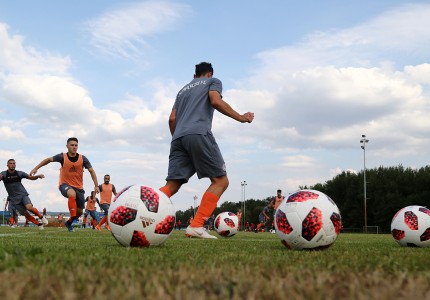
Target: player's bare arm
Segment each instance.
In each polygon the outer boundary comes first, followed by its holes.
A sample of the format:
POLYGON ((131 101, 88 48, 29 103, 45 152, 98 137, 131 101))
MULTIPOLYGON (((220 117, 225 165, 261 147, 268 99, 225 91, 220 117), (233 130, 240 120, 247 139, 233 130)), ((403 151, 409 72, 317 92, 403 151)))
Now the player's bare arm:
POLYGON ((32 180, 42 179, 45 178, 44 174, 41 174, 37 175, 29 175, 27 178, 27 179, 32 180))
POLYGON ((97 176, 93 168, 89 168, 88 170, 90 174, 94 184, 94 191, 96 194, 101 192, 100 191, 97 177, 97 176))
POLYGON ((212 105, 216 110, 229 117, 242 123, 250 123, 253 121, 254 117, 254 113, 248 112, 242 115, 235 111, 228 103, 223 100, 222 100, 221 96, 218 91, 209 91, 209 98, 212 105))
POLYGON ((171 113, 169 117, 169 128, 172 136, 173 136, 176 126, 176 109, 172 109, 171 113))
POLYGON ((30 176, 34 176, 37 173, 38 169, 52 162, 53 162, 53 158, 51 157, 49 157, 43 160, 35 167, 31 170, 29 174, 30 176))

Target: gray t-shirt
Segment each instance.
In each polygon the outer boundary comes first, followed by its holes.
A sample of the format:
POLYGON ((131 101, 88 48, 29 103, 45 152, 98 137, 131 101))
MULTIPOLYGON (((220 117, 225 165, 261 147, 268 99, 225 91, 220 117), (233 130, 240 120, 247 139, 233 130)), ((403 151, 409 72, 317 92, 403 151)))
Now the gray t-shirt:
POLYGON ((9 197, 8 197, 10 201, 19 200, 20 200, 22 196, 27 196, 29 195, 25 188, 21 182, 22 178, 27 178, 30 176, 26 173, 21 171, 16 171, 12 173, 11 173, 7 170, 0 173, 0 180, 3 180, 3 182, 9 197))
POLYGON ((172 137, 172 141, 183 136, 193 134, 206 134, 211 131, 214 109, 211 104, 209 98, 209 91, 217 91, 222 95, 222 83, 219 79, 202 77, 193 79, 191 82, 181 89, 177 95, 173 108, 176 109, 176 122, 175 131, 172 137))

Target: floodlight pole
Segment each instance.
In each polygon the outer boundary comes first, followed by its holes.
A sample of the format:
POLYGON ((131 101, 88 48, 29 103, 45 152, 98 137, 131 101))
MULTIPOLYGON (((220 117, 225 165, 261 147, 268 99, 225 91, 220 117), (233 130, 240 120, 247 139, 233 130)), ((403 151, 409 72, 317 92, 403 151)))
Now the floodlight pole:
POLYGON ((6 198, 3 199, 4 204, 3 209, 4 207, 3 213, 3 217, 2 215, 3 218, 2 225, 6 224, 5 223, 5 216, 6 202, 6 198))
POLYGON ((241 220, 239 220, 242 224, 241 229, 245 231, 246 227, 244 223, 244 213, 243 215, 244 208, 243 193, 244 193, 243 189, 243 185, 241 182, 241 204, 242 216, 241 220))
POLYGON ((246 199, 245 201, 246 197, 245 195, 246 185, 247 185, 246 181, 242 181, 244 182, 241 182, 242 190, 243 208, 243 223, 245 227, 245 222, 246 218, 245 220, 246 210, 246 199))
POLYGON ((196 210, 196 200, 199 198, 195 195, 193 196, 194 202, 194 213, 193 217, 195 218, 196 210))
POLYGON ((368 141, 370 140, 366 139, 366 135, 362 135, 362 139, 360 141, 363 145, 360 147, 363 149, 364 157, 364 230, 366 234, 367 232, 367 204, 366 185, 366 143, 370 142, 368 141))

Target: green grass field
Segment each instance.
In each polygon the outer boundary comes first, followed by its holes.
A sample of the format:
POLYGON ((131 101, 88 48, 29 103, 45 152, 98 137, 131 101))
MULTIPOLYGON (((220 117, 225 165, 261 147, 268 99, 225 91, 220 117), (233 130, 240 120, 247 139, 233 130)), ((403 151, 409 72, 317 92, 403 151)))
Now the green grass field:
POLYGON ((141 249, 121 247, 107 230, 99 232, 88 229, 70 233, 64 229, 50 228, 40 231, 36 228, 16 228, 0 227, 0 299, 147 299, 151 298, 164 299, 367 299, 396 299, 407 297, 418 299, 430 299, 429 285, 430 279, 430 248, 403 248, 397 245, 390 235, 341 234, 333 247, 323 251, 294 251, 286 249, 280 242, 276 234, 264 233, 240 233, 230 239, 204 240, 186 238, 183 231, 174 231, 169 240, 161 247, 141 249))

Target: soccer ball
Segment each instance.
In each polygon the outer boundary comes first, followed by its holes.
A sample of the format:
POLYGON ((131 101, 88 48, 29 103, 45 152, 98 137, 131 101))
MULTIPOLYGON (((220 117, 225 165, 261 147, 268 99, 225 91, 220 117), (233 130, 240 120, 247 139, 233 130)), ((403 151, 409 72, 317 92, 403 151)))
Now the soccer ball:
POLYGON ((391 222, 391 231, 394 238, 399 245, 413 247, 430 247, 430 209, 420 206, 407 206, 396 213, 391 222))
POLYGON ((111 203, 108 214, 109 218, 108 220, 112 235, 122 245, 128 247, 143 247, 156 246, 160 245, 168 239, 175 225, 175 211, 171 201, 164 193, 147 186, 135 185, 127 187, 120 191, 111 203))
POLYGON ((229 237, 234 236, 237 232, 238 231, 239 221, 237 215, 231 212, 221 212, 215 219, 214 223, 214 227, 217 233, 221 236, 225 237, 229 237))
POLYGON ((300 190, 283 200, 276 211, 274 219, 276 232, 281 241, 287 248, 299 250, 302 249, 322 249, 327 248, 333 244, 340 232, 342 226, 340 212, 333 200, 323 193, 315 190, 300 190))

